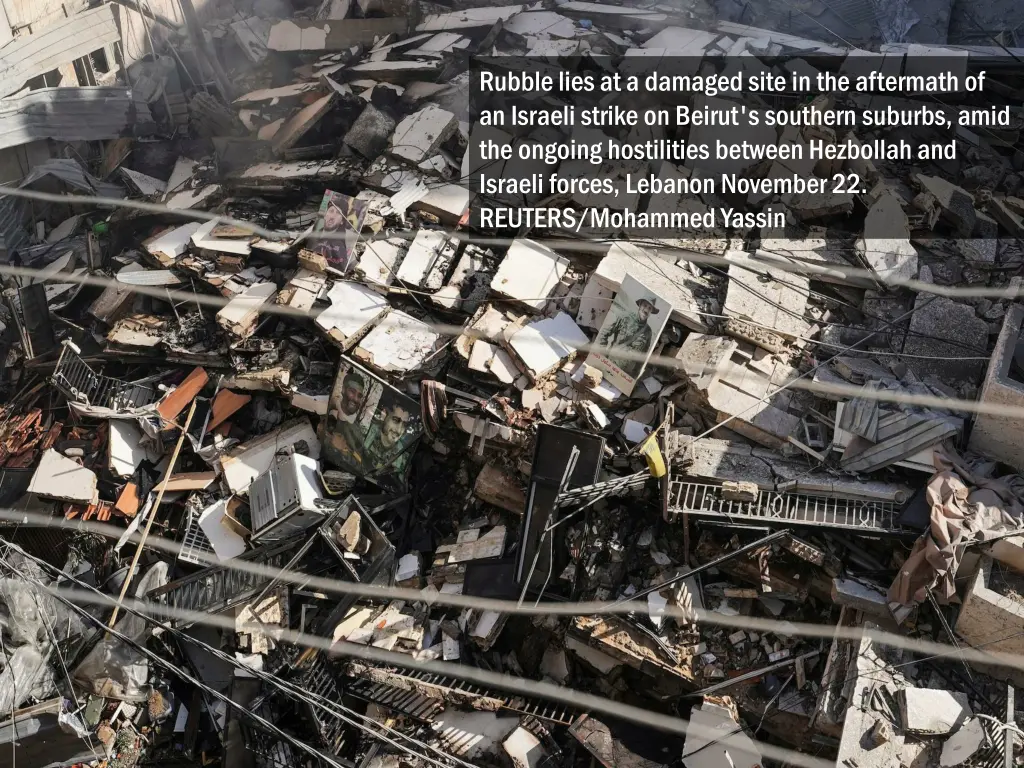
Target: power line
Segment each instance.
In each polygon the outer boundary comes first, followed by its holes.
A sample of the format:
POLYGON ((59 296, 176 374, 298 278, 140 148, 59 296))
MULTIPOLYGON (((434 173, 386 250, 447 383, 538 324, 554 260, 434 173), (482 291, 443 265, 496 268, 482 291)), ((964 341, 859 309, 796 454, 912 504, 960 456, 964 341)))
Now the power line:
MULTIPOLYGON (((285 629, 275 629, 275 634, 286 642, 339 655, 385 665, 408 668, 464 679, 479 685, 499 688, 523 694, 557 701, 681 735, 691 733, 712 738, 719 735, 715 729, 681 718, 666 715, 584 692, 516 676, 499 674, 478 668, 437 661, 415 659, 407 655, 285 629)), ((238 627, 234 619, 202 612, 184 610, 144 600, 130 599, 121 604, 126 608, 131 607, 143 615, 146 610, 205 625, 237 631, 238 627)), ((809 768, 832 768, 830 763, 790 750, 763 743, 758 743, 762 756, 809 768)), ((62 588, 36 584, 67 604, 76 605, 76 600, 89 605, 112 606, 113 600, 110 596, 62 588)), ((247 624, 240 627, 244 631, 265 631, 265 625, 247 624)))
MULTIPOLYGON (((555 700, 578 707, 608 714, 671 732, 686 733, 688 728, 699 736, 697 725, 680 718, 674 718, 571 689, 510 675, 503 675, 472 667, 437 661, 425 661, 403 654, 291 630, 275 628, 275 634, 286 642, 339 655, 385 665, 422 670, 528 695, 555 700)), ((953 646, 905 637, 878 630, 832 626, 829 638, 861 642, 865 638, 882 645, 926 653, 938 650, 942 656, 962 653, 967 660, 1024 671, 1024 655, 998 652, 983 652, 970 648, 957 649, 953 646)), ((237 631, 238 626, 233 618, 163 605, 152 601, 132 599, 124 602, 134 610, 154 612, 185 621, 237 631)), ((70 602, 77 600, 84 604, 112 606, 114 599, 108 595, 40 585, 43 589, 70 602)), ((765 629, 765 623, 795 629, 790 634, 802 635, 801 628, 810 625, 773 620, 754 620, 741 616, 732 618, 740 628, 765 629)), ((792 761, 792 757, 763 750, 764 757, 792 761)), ((265 631, 265 625, 256 623, 242 626, 243 631, 265 631)), ((720 735, 714 731, 708 738, 720 735)))
MULTIPOLYGON (((648 603, 639 601, 620 602, 614 601, 550 602, 520 605, 516 600, 509 600, 423 591, 418 589, 367 584, 322 577, 238 559, 220 561, 213 555, 196 551, 195 556, 206 564, 295 584, 330 594, 351 595, 370 600, 398 600, 412 603, 496 612, 501 614, 543 616, 582 616, 644 614, 648 612, 648 603)), ((811 638, 860 640, 861 630, 811 623, 745 616, 726 616, 713 611, 668 605, 658 610, 665 616, 692 622, 695 616, 698 622, 708 625, 811 638)), ((37 513, 2 509, 0 519, 32 527, 55 527, 97 534, 118 539, 125 530, 109 524, 68 520, 37 513)), ((908 638, 891 632, 877 631, 872 636, 877 642, 923 653, 955 654, 959 651, 955 646, 908 638)), ((164 553, 177 554, 181 548, 179 543, 150 535, 145 544, 164 553)), ((127 539, 137 544, 142 535, 134 534, 127 539)), ((994 656, 982 656, 992 662, 994 656)))
MULTIPOLYGON (((227 707, 259 723, 261 727, 316 759, 323 760, 336 768, 346 768, 331 757, 311 747, 303 741, 296 739, 265 719, 234 701, 228 696, 214 689, 186 672, 114 628, 107 628, 93 616, 56 590, 31 579, 29 581, 51 594, 54 598, 86 620, 132 648, 152 662, 168 670, 213 697, 225 703, 227 707)), ((29 556, 13 545, 7 545, 29 556)))
MULTIPOLYGON (((929 641, 912 639, 882 631, 868 630, 748 617, 723 617, 713 612, 673 610, 675 606, 667 606, 665 615, 692 619, 696 612, 698 623, 790 636, 816 637, 859 642, 866 635, 876 642, 921 653, 935 654, 930 658, 942 657, 962 654, 965 658, 999 666, 1024 669, 1021 655, 996 652, 980 653, 977 649, 1014 637, 1014 634, 970 647, 971 653, 967 653, 961 648, 929 641)), ((548 604, 520 610, 514 601, 493 601, 473 598, 474 607, 483 610, 498 610, 504 613, 545 613, 583 615, 611 612, 600 609, 613 607, 610 603, 598 604, 589 603, 569 604, 548 604), (494 602, 505 603, 505 607, 495 606, 494 602)), ((418 590, 395 588, 393 598, 430 604, 445 604, 445 599, 434 601, 418 590)), ((173 611, 178 618, 198 622, 210 614, 160 607, 161 612, 173 611)), ((321 579, 298 574, 300 582, 312 588, 323 588, 321 579)), ((624 612, 643 611, 647 607, 641 604, 627 605, 622 606, 624 612)), ((285 581, 289 580, 289 574, 270 568, 265 569, 285 581)), ((86 528, 108 528, 118 531, 115 527, 92 523, 86 528)), ((391 659, 408 665, 420 665, 406 658, 391 659)), ((235 627, 234 621, 223 619, 224 627, 235 627)), ((358 588, 360 586, 328 580, 332 583, 358 588)), ((111 604, 113 599, 102 595, 105 604, 111 604)), ((258 629, 265 629, 264 625, 253 625, 258 629)), ((445 673, 460 676, 457 672, 449 671, 445 673)), ((455 599, 461 596, 441 596, 455 599)), ((223 564, 230 567, 232 560, 223 564)), ((378 594, 367 594, 371 599, 378 594)))
MULTIPOLYGON (((192 209, 173 209, 161 204, 126 199, 81 195, 56 194, 9 187, 0 187, 0 197, 11 196, 70 205, 99 205, 115 208, 128 208, 147 212, 174 215, 204 222, 214 221, 234 226, 269 239, 297 238, 306 233, 266 229, 255 223, 226 216, 192 209)), ((838 274, 854 277, 861 277, 891 288, 899 287, 950 298, 1014 298, 1024 295, 1024 288, 961 288, 939 285, 910 278, 881 278, 877 272, 853 266, 821 266, 807 262, 782 264, 774 261, 770 265, 783 271, 809 276, 834 276, 838 274)), ((594 254, 604 252, 610 244, 624 241, 620 238, 571 239, 567 238, 529 239, 560 251, 576 251, 594 254)), ((684 261, 728 267, 738 263, 723 256, 693 251, 673 246, 658 246, 658 255, 673 255, 684 261)), ((506 246, 518 238, 473 235, 467 231, 448 228, 437 229, 463 241, 480 245, 506 246)), ((408 228, 362 238, 366 243, 395 237, 413 239, 420 228, 408 228)), ((346 240, 346 233, 318 232, 315 237, 321 240, 346 240)))
MULTIPOLYGON (((840 351, 831 357, 815 365, 807 371, 794 379, 763 395, 758 401, 747 408, 724 419, 688 441, 688 445, 702 438, 706 437, 719 428, 754 410, 760 405, 767 402, 781 392, 794 385, 799 381, 809 376, 847 352, 851 351, 854 347, 868 340, 872 336, 867 336, 840 351)), ((919 309, 935 300, 933 296, 921 307, 916 306, 896 319, 890 322, 876 333, 883 331, 912 314, 919 309)))
MULTIPOLYGON (((855 397, 863 396, 882 401, 926 405, 939 409, 1024 418, 1024 407, 984 403, 962 399, 942 398, 895 393, 885 390, 868 394, 861 387, 800 381, 804 376, 799 376, 784 386, 817 392, 855 397)), ((113 278, 58 273, 45 275, 47 281, 107 287, 113 286, 163 300, 175 300, 220 308, 231 301, 223 296, 202 294, 149 286, 128 285, 113 278)), ((685 369, 688 361, 675 357, 656 355, 647 356, 633 351, 615 349, 616 357, 645 361, 651 365, 674 369, 685 369)), ((260 313, 300 319, 314 319, 324 311, 300 310, 283 305, 270 303, 260 308, 260 313)), ((474 328, 458 325, 421 321, 437 334, 482 338, 474 328)), ((0 265, 0 273, 18 277, 39 278, 40 269, 0 265)), ((828 344, 841 349, 840 353, 831 357, 829 362, 884 331, 887 326, 882 327, 859 341, 845 347, 828 344)), ((608 347, 590 342, 576 345, 575 341, 568 339, 581 352, 589 351, 608 352, 608 347)), ((693 361, 690 366, 706 371, 718 370, 700 361, 693 361)), ((904 318, 920 307, 916 307, 900 317, 904 318)), ((956 356, 955 360, 971 359, 956 356)))
MULTIPOLYGON (((442 662, 417 660, 403 654, 385 651, 287 629, 274 630, 278 638, 304 647, 388 665, 431 671, 441 675, 454 675, 487 686, 494 686, 528 695, 551 699, 675 733, 701 735, 711 739, 719 734, 713 728, 590 694, 512 675, 501 675, 485 670, 442 662)), ((93 588, 86 590, 51 587, 17 570, 4 558, 5 565, 79 614, 101 627, 106 626, 101 620, 84 611, 75 601, 90 605, 110 607, 119 604, 123 610, 159 627, 164 625, 152 616, 153 612, 233 631, 263 632, 267 628, 261 623, 248 623, 239 628, 235 619, 203 612, 189 611, 162 605, 153 601, 132 599, 117 601, 93 588)), ((828 763, 795 751, 761 743, 759 747, 763 756, 810 768, 828 768, 828 763)), ((58 571, 54 567, 20 549, 16 545, 8 544, 9 548, 20 552, 26 557, 51 572, 58 571)), ((169 668, 190 682, 198 683, 164 660, 161 665, 169 668)), ((128 639, 115 630, 110 631, 123 642, 128 639)), ((144 651, 152 660, 158 659, 154 653, 144 651)), ((268 722, 252 713, 248 714, 263 723, 268 722)), ((138 650, 143 650, 140 644, 129 641, 138 650)), ((292 687, 307 698, 308 692, 292 687)), ((223 701, 229 697, 218 695, 223 701)))
MULTIPOLYGON (((803 374, 774 390, 769 397, 786 388, 792 387, 820 393, 856 397, 865 397, 885 402, 922 405, 938 409, 1024 418, 1024 407, 951 398, 941 398, 880 390, 871 393, 857 386, 803 381, 807 374, 803 374)), ((162 300, 173 299, 220 307, 230 301, 223 297, 140 286, 126 286, 142 295, 151 295, 162 300)), ((674 357, 659 355, 646 356, 629 350, 615 350, 618 357, 645 361, 651 365, 674 369, 687 368, 687 361, 674 357)), ((126 285, 110 278, 68 275, 47 277, 55 282, 78 282, 88 285, 115 285, 122 288, 126 285)), ((289 317, 314 318, 321 313, 294 309, 283 305, 267 304, 260 311, 289 317)), ((437 323, 425 323, 438 334, 479 336, 473 328, 437 323)), ((21 267, 0 266, 0 274, 33 277, 39 276, 38 270, 21 267)), ((832 361, 885 329, 883 328, 853 344, 840 348, 840 352, 814 367, 814 371, 832 361)), ((588 342, 577 346, 578 351, 595 351, 607 353, 608 347, 588 342)), ((701 361, 689 364, 692 370, 712 371, 717 370, 701 361)))

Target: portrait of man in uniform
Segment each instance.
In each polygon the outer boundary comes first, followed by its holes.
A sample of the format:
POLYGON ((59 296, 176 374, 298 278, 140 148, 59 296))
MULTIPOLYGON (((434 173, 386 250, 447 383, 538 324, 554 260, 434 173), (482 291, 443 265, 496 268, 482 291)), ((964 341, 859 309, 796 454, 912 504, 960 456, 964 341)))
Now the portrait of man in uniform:
POLYGON ((625 395, 630 395, 636 382, 640 377, 671 312, 671 307, 665 299, 656 295, 628 274, 623 280, 596 339, 596 344, 601 348, 590 353, 587 359, 588 364, 601 370, 605 380, 625 395))
POLYGON ((329 401, 321 439, 326 461, 390 490, 402 490, 406 484, 412 454, 423 431, 417 403, 350 359, 342 358, 329 401))

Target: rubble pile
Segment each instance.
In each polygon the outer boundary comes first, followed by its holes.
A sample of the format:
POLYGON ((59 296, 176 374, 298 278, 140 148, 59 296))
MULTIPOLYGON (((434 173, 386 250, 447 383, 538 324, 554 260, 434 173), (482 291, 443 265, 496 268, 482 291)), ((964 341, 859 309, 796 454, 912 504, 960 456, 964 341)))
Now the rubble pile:
MULTIPOLYGON (((465 184, 472 121, 467 56, 683 56, 753 71, 819 66, 847 72, 919 62, 910 39, 859 49, 718 19, 712 6, 550 2, 536 5, 333 0, 283 13, 275 2, 164 32, 151 56, 122 72, 152 119, 151 129, 37 164, 1 201, 0 253, 5 254, 0 423, 0 715, 21 748, 49 753, 39 764, 333 766, 783 766, 778 747, 851 767, 1019 765, 1024 751, 1014 695, 1024 676, 1001 655, 1024 653, 1024 369, 1020 356, 1024 162, 1019 58, 1003 45, 935 48, 968 69, 1005 70, 998 96, 1016 104, 1009 129, 905 128, 910 141, 956 141, 961 161, 823 161, 803 171, 824 178, 854 168, 871 186, 857 195, 779 195, 787 226, 652 239, 582 239, 544 228, 486 231, 470 223, 479 194, 465 184), (16 191, 116 197, 124 206, 14 197, 16 191), (616 712, 626 704, 675 720, 675 731, 616 712), (999 290, 980 298, 943 290, 962 286, 999 290)), ((771 134, 773 144, 850 138, 810 127, 771 134)), ((776 161, 736 169, 754 179, 777 175, 776 161)), ((663 179, 686 174, 667 161, 650 168, 663 179)), ((572 193, 554 202, 582 209, 595 202, 572 193)), ((711 203, 682 194, 678 206, 711 203)))

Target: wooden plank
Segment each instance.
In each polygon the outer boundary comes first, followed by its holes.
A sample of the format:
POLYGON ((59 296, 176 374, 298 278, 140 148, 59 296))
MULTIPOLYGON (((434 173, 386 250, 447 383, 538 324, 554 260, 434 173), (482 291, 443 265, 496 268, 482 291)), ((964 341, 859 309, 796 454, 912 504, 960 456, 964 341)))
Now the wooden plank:
POLYGON ((202 367, 196 367, 182 383, 172 392, 163 399, 157 408, 158 413, 164 421, 171 422, 192 402, 206 384, 208 380, 208 375, 202 367))

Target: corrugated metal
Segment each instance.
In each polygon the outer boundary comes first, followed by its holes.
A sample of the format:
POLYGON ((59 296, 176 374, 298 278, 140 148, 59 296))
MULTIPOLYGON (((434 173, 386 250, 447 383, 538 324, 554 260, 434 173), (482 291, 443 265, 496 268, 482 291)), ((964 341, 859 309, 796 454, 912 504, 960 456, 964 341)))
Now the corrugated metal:
MULTIPOLYGON (((125 194, 123 189, 117 185, 101 181, 84 170, 78 161, 71 159, 55 158, 35 166, 26 177, 17 184, 17 188, 26 188, 45 178, 56 177, 74 190, 105 197, 123 198, 125 194)), ((28 239, 29 233, 26 229, 26 222, 30 208, 27 200, 12 197, 0 196, 0 247, 5 247, 8 251, 20 248, 28 239)), ((37 204, 37 210, 45 210, 46 204, 37 204)))
POLYGON ((29 187, 37 181, 48 176, 53 176, 76 190, 104 197, 124 198, 125 194, 124 189, 116 184, 102 181, 96 177, 87 172, 77 160, 65 158, 54 158, 35 166, 18 185, 21 188, 29 187))
POLYGON ((24 222, 27 216, 28 204, 26 200, 12 197, 1 197, 0 202, 0 248, 5 248, 9 251, 20 248, 28 239, 29 234, 24 228, 24 222))
POLYGON ((0 149, 45 139, 67 142, 105 140, 119 137, 135 124, 153 120, 147 104, 133 100, 132 90, 121 87, 82 87, 78 88, 48 88, 29 92, 16 98, 0 99, 0 149))
POLYGON ((120 39, 112 6, 104 5, 42 29, 38 33, 20 37, 5 46, 0 57, 0 96, 7 96, 20 90, 28 80, 82 57, 120 39))

